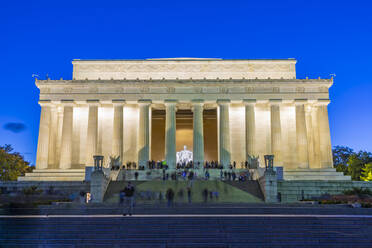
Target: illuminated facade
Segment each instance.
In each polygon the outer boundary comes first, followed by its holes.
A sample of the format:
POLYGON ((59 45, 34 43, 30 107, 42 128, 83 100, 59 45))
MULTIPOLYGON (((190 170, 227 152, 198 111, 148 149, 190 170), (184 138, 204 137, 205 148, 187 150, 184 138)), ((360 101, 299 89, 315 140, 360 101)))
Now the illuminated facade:
POLYGON ((110 156, 121 156, 123 164, 134 161, 139 165, 145 165, 148 160, 166 160, 171 169, 175 167, 176 153, 186 145, 193 153, 193 161, 203 163, 207 160, 217 160, 225 166, 235 161, 240 168, 249 155, 259 156, 261 165, 264 154, 275 154, 275 166, 282 166, 289 175, 319 175, 324 172, 337 177, 333 167, 327 107, 329 100, 328 90, 333 83, 333 79, 296 79, 295 59, 275 60, 234 60, 178 58, 173 59, 121 60, 73 60, 73 80, 37 80, 36 84, 40 91, 41 116, 37 154, 36 171, 19 180, 82 180, 85 166, 93 166, 93 155, 104 155, 106 165, 110 156))

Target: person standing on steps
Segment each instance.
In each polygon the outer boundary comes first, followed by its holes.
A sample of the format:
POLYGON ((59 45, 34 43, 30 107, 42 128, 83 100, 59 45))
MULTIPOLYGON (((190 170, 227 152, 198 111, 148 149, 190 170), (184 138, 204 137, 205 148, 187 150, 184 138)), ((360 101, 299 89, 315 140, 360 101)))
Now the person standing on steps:
POLYGON ((191 204, 191 188, 189 187, 188 186, 187 191, 188 203, 191 204))
POLYGON ((169 206, 167 207, 173 207, 174 191, 170 188, 169 188, 166 193, 166 197, 168 201, 167 205, 169 206))
POLYGON ((131 182, 128 182, 128 185, 124 188, 123 193, 124 191, 124 204, 125 204, 123 216, 126 216, 128 213, 130 217, 133 213, 134 203, 134 195, 135 189, 131 182))
POLYGON ((205 204, 206 202, 207 204, 208 197, 208 193, 209 193, 207 188, 205 188, 202 193, 203 199, 205 204))

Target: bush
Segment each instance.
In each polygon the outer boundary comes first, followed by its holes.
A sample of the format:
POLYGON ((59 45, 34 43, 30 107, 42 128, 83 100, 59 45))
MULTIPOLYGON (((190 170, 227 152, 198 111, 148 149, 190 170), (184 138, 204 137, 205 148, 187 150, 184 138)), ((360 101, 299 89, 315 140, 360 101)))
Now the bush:
POLYGON ((364 208, 372 208, 372 203, 363 203, 360 205, 364 208))
POLYGON ((363 196, 367 195, 372 196, 372 191, 370 189, 366 188, 360 188, 354 187, 350 190, 345 190, 343 193, 346 195, 356 195, 360 197, 363 196))
POLYGON ((23 194, 26 195, 32 195, 41 194, 42 192, 42 190, 38 190, 37 187, 38 186, 30 186, 32 187, 24 188, 23 190, 23 194))

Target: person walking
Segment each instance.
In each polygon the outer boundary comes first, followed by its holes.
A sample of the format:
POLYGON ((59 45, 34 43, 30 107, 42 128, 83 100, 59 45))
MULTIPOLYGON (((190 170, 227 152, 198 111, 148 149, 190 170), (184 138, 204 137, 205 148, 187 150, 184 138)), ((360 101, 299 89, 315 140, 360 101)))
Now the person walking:
POLYGON ((202 193, 203 198, 205 203, 207 203, 208 197, 208 190, 209 189, 205 188, 202 193))
POLYGON ((134 203, 134 195, 135 189, 131 182, 128 182, 128 185, 124 188, 123 193, 124 191, 124 202, 125 206, 123 216, 126 216, 128 213, 130 217, 133 213, 134 203))
POLYGON ((232 180, 235 181, 236 179, 236 174, 233 170, 232 175, 232 180))
POLYGON ((190 205, 191 201, 191 188, 189 187, 188 186, 187 191, 188 202, 190 205))
POLYGON ((169 188, 166 193, 166 197, 168 201, 167 205, 169 206, 167 207, 173 207, 174 191, 170 188, 169 188))

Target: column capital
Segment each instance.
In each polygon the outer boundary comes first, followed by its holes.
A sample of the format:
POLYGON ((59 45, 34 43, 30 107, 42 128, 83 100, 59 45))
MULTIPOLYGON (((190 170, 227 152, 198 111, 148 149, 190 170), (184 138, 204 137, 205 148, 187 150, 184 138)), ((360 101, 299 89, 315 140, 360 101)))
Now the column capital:
POLYGON ((192 102, 190 103, 195 104, 204 104, 204 100, 202 99, 194 99, 190 101, 192 102))
POLYGON ((306 99, 295 99, 294 101, 295 105, 303 105, 308 103, 308 100, 306 99))
POLYGON ((42 107, 51 107, 52 105, 52 104, 51 100, 39 100, 39 105, 42 107))
POLYGON ((139 101, 138 99, 138 104, 143 105, 148 105, 152 104, 152 101, 149 99, 140 99, 139 101))
POLYGON ((269 99, 269 104, 270 106, 275 105, 280 105, 282 103, 282 99, 269 99))
POLYGON ((231 103, 231 100, 229 99, 217 99, 217 101, 216 101, 218 105, 227 105, 231 103))
POLYGON ((256 99, 243 99, 243 104, 246 105, 250 105, 254 106, 256 103, 257 102, 256 99))
POLYGON ((166 99, 165 101, 164 99, 164 103, 167 107, 167 105, 176 105, 178 102, 178 100, 174 99, 166 99))
POLYGON ((318 99, 314 104, 314 105, 319 106, 327 106, 330 102, 330 100, 328 99, 318 99))
POLYGON ((114 106, 122 106, 126 103, 124 99, 113 99, 112 102, 114 106))
POLYGON ((67 106, 75 106, 75 104, 74 100, 68 99, 62 99, 61 102, 62 105, 67 106))
POLYGON ((200 108, 202 112, 204 108, 204 103, 193 103, 191 109, 191 110, 193 113, 196 108, 197 110, 199 106, 200 107, 199 110, 200 108))
POLYGON ((99 106, 100 105, 100 101, 97 99, 90 99, 86 100, 86 103, 90 106, 99 106))

